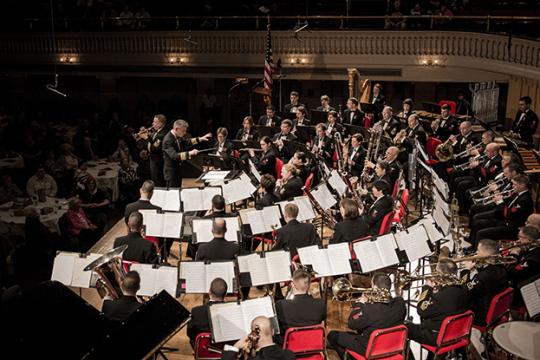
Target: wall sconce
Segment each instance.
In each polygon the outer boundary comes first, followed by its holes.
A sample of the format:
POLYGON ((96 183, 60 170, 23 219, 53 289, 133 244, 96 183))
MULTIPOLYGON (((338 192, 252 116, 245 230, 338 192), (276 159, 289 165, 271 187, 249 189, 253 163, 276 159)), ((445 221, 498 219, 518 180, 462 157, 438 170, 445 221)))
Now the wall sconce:
POLYGON ((430 67, 437 67, 444 66, 445 64, 442 58, 423 58, 419 60, 419 64, 423 66, 430 67))
POLYGON ((289 62, 291 66, 298 65, 306 65, 308 62, 307 58, 303 57, 293 57, 291 58, 290 58, 289 62))
POLYGON ((182 64, 186 63, 187 59, 185 57, 177 56, 170 56, 168 59, 169 64, 174 65, 174 64, 178 64, 182 65, 182 64))
POLYGON ((66 64, 72 64, 77 62, 78 61, 77 57, 76 57, 72 55, 64 55, 59 58, 59 60, 60 62, 66 64))

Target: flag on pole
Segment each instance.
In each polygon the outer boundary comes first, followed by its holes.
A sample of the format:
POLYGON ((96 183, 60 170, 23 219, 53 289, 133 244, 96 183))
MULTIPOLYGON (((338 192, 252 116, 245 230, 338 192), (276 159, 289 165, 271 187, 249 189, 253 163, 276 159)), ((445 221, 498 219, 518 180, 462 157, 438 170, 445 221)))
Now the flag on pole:
POLYGON ((266 48, 265 55, 264 78, 264 87, 266 95, 264 96, 264 100, 267 105, 271 105, 272 101, 272 93, 273 77, 274 67, 272 47, 271 38, 271 29, 270 20, 268 17, 267 31, 266 48))

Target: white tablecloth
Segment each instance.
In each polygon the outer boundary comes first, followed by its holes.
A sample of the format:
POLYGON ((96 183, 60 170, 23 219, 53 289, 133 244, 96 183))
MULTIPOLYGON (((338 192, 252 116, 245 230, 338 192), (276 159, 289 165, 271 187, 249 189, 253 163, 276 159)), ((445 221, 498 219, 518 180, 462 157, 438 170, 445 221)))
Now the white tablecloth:
POLYGON ((0 169, 9 169, 7 168, 15 169, 19 169, 24 167, 24 160, 22 156, 18 154, 15 155, 10 157, 0 158, 0 169))
POLYGON ((117 201, 119 194, 118 179, 120 167, 118 163, 114 162, 110 162, 106 160, 100 160, 96 161, 90 161, 86 163, 88 167, 87 170, 90 175, 96 179, 98 188, 105 191, 111 190, 112 196, 112 201, 117 201), (103 170, 105 172, 101 175, 97 175, 103 170))
MULTIPOLYGON (((37 202, 27 206, 24 208, 34 207, 40 214, 40 221, 52 231, 58 232, 58 221, 63 214, 67 212, 68 208, 68 204, 66 200, 57 198, 48 197, 45 202, 37 202), (52 207, 54 211, 45 215, 41 214, 41 210, 48 207, 52 207)), ((14 204, 11 202, 3 205, 0 209, 0 221, 11 224, 20 225, 24 225, 26 217, 24 216, 15 216, 14 211, 11 207, 14 204)))

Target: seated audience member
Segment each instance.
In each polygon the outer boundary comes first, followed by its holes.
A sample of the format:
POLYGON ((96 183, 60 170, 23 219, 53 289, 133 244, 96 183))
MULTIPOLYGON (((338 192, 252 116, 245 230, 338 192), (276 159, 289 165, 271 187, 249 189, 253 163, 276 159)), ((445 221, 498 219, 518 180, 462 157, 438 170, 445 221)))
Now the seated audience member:
POLYGON ((137 176, 141 181, 151 179, 150 162, 149 154, 147 150, 141 150, 139 154, 139 159, 137 163, 138 165, 136 170, 137 176))
POLYGON ((321 241, 316 229, 312 223, 301 223, 296 220, 299 210, 298 206, 294 203, 290 203, 285 206, 284 213, 284 217, 286 225, 276 230, 276 242, 273 249, 276 250, 285 250, 290 251, 292 257, 297 254, 297 248, 299 248, 314 245, 321 245, 321 241))
POLYGON ((348 242, 365 237, 369 235, 369 226, 363 221, 359 221, 359 213, 358 204, 353 199, 345 198, 340 201, 340 212, 343 220, 336 225, 332 238, 329 243, 334 244, 344 242, 348 242))
POLYGON ((106 297, 103 302, 102 311, 105 316, 111 320, 120 321, 124 321, 143 304, 137 300, 136 294, 140 288, 141 279, 137 271, 129 271, 125 276, 121 283, 121 289, 123 293, 119 299, 113 299, 109 297, 106 297))
POLYGON ((110 201, 106 193, 97 187, 96 179, 91 176, 86 178, 85 189, 80 192, 79 196, 82 202, 82 206, 85 210, 88 216, 98 227, 101 232, 108 221, 110 201))
MULTIPOLYGON (((475 314, 474 320, 474 324, 479 325, 485 325, 486 316, 492 299, 496 295, 509 287, 509 280, 507 271, 503 265, 484 264, 480 262, 469 261, 464 263, 465 268, 469 270, 463 272, 462 277, 469 291, 471 303, 471 307, 475 314)), ((499 245, 497 241, 489 239, 483 239, 479 241, 477 249, 477 256, 482 257, 487 257, 499 255, 499 245)))
POLYGON ((226 223, 223 218, 215 218, 212 227, 212 232, 214 237, 210 242, 201 244, 198 249, 195 258, 196 261, 210 261, 231 260, 235 259, 239 249, 236 243, 227 241, 224 237, 227 230, 226 223))
POLYGON ((435 345, 442 322, 445 317, 458 314, 466 311, 469 307, 469 299, 466 287, 459 284, 459 280, 457 277, 457 266, 451 259, 442 259, 437 263, 436 272, 439 274, 451 278, 455 277, 457 280, 447 285, 439 286, 431 280, 427 280, 422 290, 417 308, 418 315, 420 315, 421 323, 417 324, 407 323, 410 339, 419 343, 431 345, 435 345))
POLYGON ((13 183, 11 175, 6 174, 1 176, 2 182, 0 185, 0 205, 10 201, 14 201, 18 197, 22 197, 23 193, 15 183, 13 183))
POLYGON ((130 214, 136 211, 141 210, 162 210, 159 206, 154 205, 149 201, 152 197, 154 190, 154 184, 152 180, 145 180, 139 190, 140 198, 136 201, 127 205, 124 214, 124 218, 127 225, 128 219, 130 214))
POLYGON ((98 230, 97 226, 92 223, 81 206, 81 200, 77 198, 72 198, 69 203, 69 208, 66 214, 67 226, 69 234, 77 239, 79 244, 78 247, 80 252, 86 252, 99 238, 101 233, 98 230))
POLYGON ((209 296, 209 301, 202 305, 194 307, 191 311, 191 319, 187 326, 187 334, 190 340, 192 346, 193 346, 197 335, 204 332, 210 332, 209 317, 209 306, 218 303, 223 303, 227 292, 227 284, 224 279, 218 277, 212 280, 208 294, 209 296))
POLYGON ((38 196, 41 191, 47 196, 52 197, 56 196, 57 190, 57 186, 56 182, 52 176, 46 174, 45 170, 43 166, 39 166, 35 175, 32 176, 28 181, 26 187, 27 194, 30 196, 38 196))
POLYGON ((79 161, 78 157, 74 154, 72 146, 68 143, 65 143, 60 146, 60 153, 58 161, 66 171, 72 171, 76 170, 79 166, 79 161))
MULTIPOLYGON (((274 343, 273 339, 274 333, 273 325, 269 318, 263 316, 259 316, 252 320, 251 325, 252 330, 259 328, 259 338, 255 346, 255 351, 258 353, 254 359, 281 360, 291 360, 296 358, 291 351, 282 349, 282 347, 274 343)), ((234 344, 235 346, 225 345, 221 360, 236 360, 240 351, 245 347, 248 342, 248 336, 245 336, 234 344)))
POLYGON ((400 297, 391 298, 390 291, 392 283, 390 278, 387 274, 377 273, 372 277, 372 289, 388 295, 380 298, 369 298, 363 295, 353 305, 348 321, 348 327, 358 333, 355 334, 346 332, 332 331, 328 334, 328 342, 338 353, 342 359, 346 348, 350 349, 360 354, 365 354, 366 348, 371 334, 374 330, 396 326, 402 324, 405 318, 407 312, 404 300, 400 297))
POLYGON ((281 179, 277 180, 276 185, 276 193, 280 196, 281 200, 293 200, 291 199, 298 196, 302 196, 303 192, 302 188, 304 184, 301 179, 301 178, 297 176, 297 170, 295 166, 291 164, 285 164, 282 168, 281 175, 282 175, 281 179))
POLYGON ((297 270, 293 273, 292 280, 292 288, 293 299, 282 300, 276 301, 276 312, 280 328, 280 337, 281 343, 285 333, 288 328, 315 325, 322 323, 326 317, 326 305, 324 299, 314 299, 309 293, 311 277, 305 270, 297 270))
POLYGON ((139 263, 153 264, 158 261, 157 251, 155 245, 151 242, 143 238, 141 234, 143 227, 143 218, 141 213, 137 211, 130 213, 128 220, 128 235, 116 238, 113 247, 116 248, 124 245, 128 245, 127 249, 123 252, 122 256, 123 260, 132 261, 139 263))
POLYGON ((120 166, 118 180, 119 190, 120 194, 120 198, 124 201, 123 203, 134 201, 136 198, 138 179, 135 169, 131 166, 129 158, 122 158, 120 161, 120 166))
POLYGON ((130 154, 130 150, 125 140, 123 139, 119 139, 118 142, 118 146, 114 153, 111 155, 110 160, 116 162, 118 162, 125 158, 129 159, 131 161, 132 159, 130 154))
POLYGON ((261 176, 259 189, 258 190, 260 196, 255 202, 255 208, 259 210, 265 207, 270 206, 274 204, 280 200, 279 196, 274 193, 276 181, 274 177, 270 174, 266 174, 261 176))

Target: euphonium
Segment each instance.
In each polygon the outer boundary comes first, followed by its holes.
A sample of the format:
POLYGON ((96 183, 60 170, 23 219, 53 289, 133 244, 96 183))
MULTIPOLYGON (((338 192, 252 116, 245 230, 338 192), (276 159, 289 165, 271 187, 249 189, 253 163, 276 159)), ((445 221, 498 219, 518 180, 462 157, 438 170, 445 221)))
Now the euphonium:
POLYGON ((452 259, 455 262, 464 262, 469 261, 482 264, 491 265, 508 265, 513 264, 518 260, 511 256, 503 256, 498 254, 496 255, 491 255, 485 256, 473 255, 457 257, 452 259))
POLYGON ((248 336, 247 342, 245 346, 241 349, 240 350, 237 357, 239 359, 247 360, 256 356, 256 349, 260 336, 260 329, 257 325, 255 327, 248 336))
POLYGON ((99 277, 96 287, 100 296, 105 297, 100 291, 100 289, 105 288, 111 298, 118 299, 122 296, 121 283, 125 275, 121 257, 123 252, 127 249, 128 245, 123 245, 108 252, 85 267, 83 271, 94 271, 99 277))
POLYGON ((444 162, 448 161, 453 158, 453 146, 450 138, 443 143, 438 145, 435 150, 436 155, 439 161, 444 162))
POLYGON ((407 132, 405 129, 401 129, 396 135, 393 140, 393 144, 396 145, 401 145, 401 144, 403 140, 407 136, 407 132))
POLYGON ((364 288, 354 287, 348 279, 342 277, 334 281, 332 288, 333 298, 339 301, 351 301, 356 295, 360 296, 362 295, 366 297, 370 303, 377 302, 383 303, 387 303, 391 301, 391 296, 390 292, 386 289, 374 288, 364 288))
POLYGON ((462 283, 460 279, 457 276, 448 274, 433 273, 428 275, 416 276, 412 276, 408 274, 398 274, 398 278, 396 280, 396 287, 402 289, 406 290, 410 288, 413 282, 429 280, 433 283, 436 288, 441 288, 447 286, 457 285, 461 285, 462 283))

